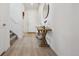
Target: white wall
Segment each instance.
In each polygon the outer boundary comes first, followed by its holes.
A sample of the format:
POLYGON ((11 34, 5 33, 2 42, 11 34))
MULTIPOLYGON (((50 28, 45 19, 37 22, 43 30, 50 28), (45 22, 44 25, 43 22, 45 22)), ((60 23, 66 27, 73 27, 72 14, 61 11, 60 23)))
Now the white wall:
POLYGON ((10 33, 9 35, 10 28, 9 19, 10 21, 9 16, 9 4, 7 3, 0 3, 0 54, 1 54, 5 51, 10 47, 10 36, 9 38, 10 33), (3 24, 6 24, 4 27, 3 24))
POLYGON ((28 9, 29 8, 25 9, 25 13, 24 22, 24 32, 36 32, 37 31, 36 26, 38 26, 40 22, 39 19, 38 9, 34 8, 28 9))
POLYGON ((79 55, 79 4, 50 4, 50 14, 48 18, 48 23, 47 23, 50 28, 55 29, 53 31, 48 33, 46 39, 47 37, 47 40, 52 49, 58 54, 56 55, 79 55))
POLYGON ((44 3, 41 3, 39 7, 39 11, 38 9, 39 15, 38 13, 39 16, 39 20, 42 22, 38 25, 46 25, 44 23, 43 12, 44 3))
POLYGON ((11 25, 11 30, 18 35, 19 38, 22 38, 23 34, 23 21, 22 12, 24 11, 24 7, 23 7, 22 3, 11 3, 10 6, 10 13, 11 25))

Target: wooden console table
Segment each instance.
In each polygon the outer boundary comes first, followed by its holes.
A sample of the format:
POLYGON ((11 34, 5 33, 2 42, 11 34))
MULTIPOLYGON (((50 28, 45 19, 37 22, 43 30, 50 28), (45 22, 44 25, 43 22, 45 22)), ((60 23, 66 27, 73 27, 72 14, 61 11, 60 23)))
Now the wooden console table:
POLYGON ((40 39, 40 47, 44 47, 48 46, 47 42, 46 41, 46 35, 48 31, 53 31, 49 28, 44 26, 39 26, 37 27, 38 33, 37 32, 38 36, 41 35, 42 37, 40 39))

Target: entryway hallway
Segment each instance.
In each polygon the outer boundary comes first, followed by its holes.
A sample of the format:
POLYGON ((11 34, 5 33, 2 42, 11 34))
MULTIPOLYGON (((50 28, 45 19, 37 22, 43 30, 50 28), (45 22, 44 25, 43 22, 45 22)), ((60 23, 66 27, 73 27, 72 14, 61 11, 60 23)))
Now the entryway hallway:
POLYGON ((7 56, 56 56, 56 55, 53 50, 49 47, 39 47, 39 43, 37 42, 40 40, 36 39, 35 34, 25 34, 23 38, 24 39, 20 39, 16 40, 16 42, 11 46, 12 47, 7 50, 9 51, 7 51, 2 55, 7 56))

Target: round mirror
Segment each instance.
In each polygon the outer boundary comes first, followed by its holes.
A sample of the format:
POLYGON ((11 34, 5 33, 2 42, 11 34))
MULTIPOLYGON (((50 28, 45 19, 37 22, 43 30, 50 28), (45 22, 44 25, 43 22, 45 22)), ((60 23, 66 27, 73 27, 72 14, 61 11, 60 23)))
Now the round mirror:
POLYGON ((49 13, 49 4, 47 4, 45 3, 43 7, 43 18, 46 19, 48 17, 49 13))

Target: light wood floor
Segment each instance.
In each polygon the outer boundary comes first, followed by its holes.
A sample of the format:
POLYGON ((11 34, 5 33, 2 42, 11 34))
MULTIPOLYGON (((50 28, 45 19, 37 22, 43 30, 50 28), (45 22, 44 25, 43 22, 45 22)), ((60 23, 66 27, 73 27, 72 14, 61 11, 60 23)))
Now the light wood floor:
POLYGON ((56 56, 56 55, 53 50, 52 50, 48 47, 39 47, 39 43, 38 45, 39 41, 35 38, 35 35, 33 34, 27 34, 29 35, 25 35, 23 39, 20 39, 15 42, 11 48, 10 47, 6 53, 4 53, 4 56, 56 56))

